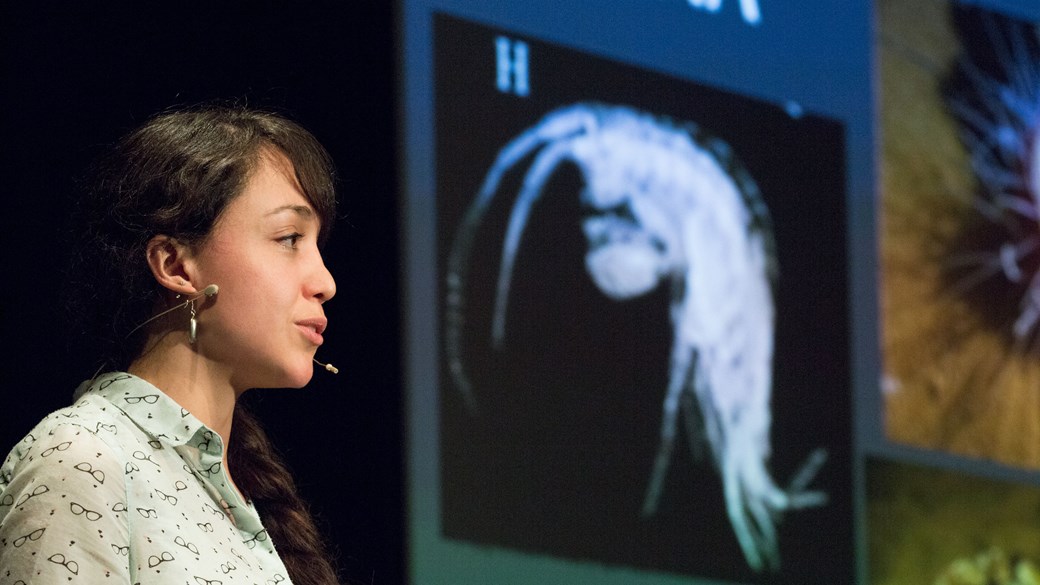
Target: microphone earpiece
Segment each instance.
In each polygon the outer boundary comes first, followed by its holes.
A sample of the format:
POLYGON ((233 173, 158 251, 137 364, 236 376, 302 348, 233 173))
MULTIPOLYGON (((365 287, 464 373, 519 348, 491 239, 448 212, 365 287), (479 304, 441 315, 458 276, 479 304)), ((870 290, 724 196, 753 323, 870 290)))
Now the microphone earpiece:
POLYGON ((340 370, 331 364, 324 363, 320 362, 316 359, 312 358, 315 363, 323 367, 327 371, 331 372, 333 374, 338 374, 340 370))
POLYGON ((129 338, 132 334, 145 325, 169 313, 186 307, 193 302, 204 296, 207 298, 211 298, 217 294, 219 290, 218 284, 210 284, 201 291, 190 296, 184 301, 174 306, 155 315, 139 324, 130 331, 126 337, 129 338))

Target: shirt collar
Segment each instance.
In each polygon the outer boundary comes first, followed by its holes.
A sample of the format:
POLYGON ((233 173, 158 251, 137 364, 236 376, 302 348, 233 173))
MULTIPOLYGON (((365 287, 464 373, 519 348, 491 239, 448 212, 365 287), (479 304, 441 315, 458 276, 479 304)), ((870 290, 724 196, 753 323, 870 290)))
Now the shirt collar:
MULTIPOLYGON (((176 447, 187 444, 198 435, 214 436, 215 434, 189 412, 152 384, 134 375, 124 372, 110 372, 81 383, 74 395, 74 400, 87 393, 102 397, 125 414, 139 427, 157 439, 176 447)), ((193 445, 199 441, 192 441, 193 445)))

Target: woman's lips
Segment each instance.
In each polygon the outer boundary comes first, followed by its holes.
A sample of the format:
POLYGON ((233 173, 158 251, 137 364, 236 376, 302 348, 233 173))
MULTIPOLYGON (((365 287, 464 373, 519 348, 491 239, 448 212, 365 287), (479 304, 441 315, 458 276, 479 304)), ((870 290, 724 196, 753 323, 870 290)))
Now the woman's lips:
POLYGON ((316 318, 299 321, 295 323, 306 338, 313 344, 318 346, 322 345, 323 341, 322 333, 326 327, 327 321, 323 319, 316 318))

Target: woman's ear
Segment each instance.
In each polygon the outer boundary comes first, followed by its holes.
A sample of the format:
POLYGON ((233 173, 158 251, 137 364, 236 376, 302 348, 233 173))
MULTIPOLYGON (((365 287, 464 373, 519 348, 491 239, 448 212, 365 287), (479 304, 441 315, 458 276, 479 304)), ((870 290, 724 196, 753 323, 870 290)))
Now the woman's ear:
POLYGON ((199 291, 192 281, 193 267, 193 258, 190 248, 183 243, 169 236, 163 235, 158 235, 149 240, 146 246, 146 258, 153 276, 160 285, 178 294, 192 294, 199 291))

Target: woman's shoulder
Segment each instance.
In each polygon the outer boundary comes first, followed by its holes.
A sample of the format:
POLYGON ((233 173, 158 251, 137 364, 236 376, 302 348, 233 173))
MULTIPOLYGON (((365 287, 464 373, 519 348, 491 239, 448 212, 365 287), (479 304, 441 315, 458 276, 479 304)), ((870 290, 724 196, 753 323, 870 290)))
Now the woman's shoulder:
POLYGON ((142 440, 135 426, 125 413, 97 392, 82 392, 85 386, 81 385, 73 404, 50 413, 41 420, 19 441, 12 447, 0 469, 0 488, 9 481, 15 471, 31 462, 44 464, 55 453, 71 458, 91 456, 96 458, 102 453, 108 461, 119 461, 125 459, 124 452, 129 443, 136 444, 142 440))
POLYGON ((128 491, 123 472, 129 463, 128 446, 136 441, 122 414, 102 397, 87 393, 77 398, 74 404, 51 413, 34 426, 13 448, 0 469, 0 562, 10 574, 33 576, 31 582, 62 582, 69 576, 78 576, 92 582, 99 576, 122 576, 121 582, 128 582, 128 491))
POLYGON ((70 459, 85 460, 103 458, 107 461, 112 462, 124 459, 119 438, 120 427, 125 426, 117 414, 112 413, 95 399, 84 397, 74 404, 51 413, 38 423, 19 441, 12 448, 0 468, 0 490, 18 472, 29 466, 33 467, 33 473, 45 473, 45 467, 52 457, 54 461, 70 459))

